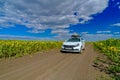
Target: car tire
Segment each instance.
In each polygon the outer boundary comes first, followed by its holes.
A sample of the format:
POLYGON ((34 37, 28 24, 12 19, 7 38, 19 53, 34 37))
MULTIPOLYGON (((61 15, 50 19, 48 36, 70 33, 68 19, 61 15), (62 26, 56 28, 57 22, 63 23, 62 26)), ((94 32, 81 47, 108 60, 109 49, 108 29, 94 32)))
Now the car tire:
POLYGON ((84 50, 85 50, 85 48, 81 49, 84 50))
POLYGON ((60 50, 61 53, 64 53, 64 51, 60 50))
POLYGON ((81 48, 80 54, 81 53, 83 52, 81 48))
POLYGON ((82 46, 79 52, 81 55, 82 51, 82 46))

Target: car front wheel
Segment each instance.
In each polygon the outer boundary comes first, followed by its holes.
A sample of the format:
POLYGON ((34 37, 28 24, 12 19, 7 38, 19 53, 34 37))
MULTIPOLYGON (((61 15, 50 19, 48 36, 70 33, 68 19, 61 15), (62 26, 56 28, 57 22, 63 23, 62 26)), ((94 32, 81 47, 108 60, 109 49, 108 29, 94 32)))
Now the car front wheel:
POLYGON ((81 46, 79 53, 82 53, 82 48, 81 46))

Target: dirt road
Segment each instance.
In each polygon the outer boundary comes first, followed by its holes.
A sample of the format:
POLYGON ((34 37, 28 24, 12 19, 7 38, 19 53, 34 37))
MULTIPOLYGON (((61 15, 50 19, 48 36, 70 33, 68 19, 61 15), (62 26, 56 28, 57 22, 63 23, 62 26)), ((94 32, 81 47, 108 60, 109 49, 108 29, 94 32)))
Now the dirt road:
POLYGON ((20 58, 14 59, 1 60, 0 63, 0 80, 96 80, 96 78, 100 73, 91 65, 93 65, 93 61, 96 57, 97 55, 93 48, 91 44, 87 44, 86 46, 86 50, 81 54, 71 53, 62 53, 58 51, 60 50, 52 50, 48 52, 46 52, 39 54, 34 54, 31 56, 25 56, 20 58))

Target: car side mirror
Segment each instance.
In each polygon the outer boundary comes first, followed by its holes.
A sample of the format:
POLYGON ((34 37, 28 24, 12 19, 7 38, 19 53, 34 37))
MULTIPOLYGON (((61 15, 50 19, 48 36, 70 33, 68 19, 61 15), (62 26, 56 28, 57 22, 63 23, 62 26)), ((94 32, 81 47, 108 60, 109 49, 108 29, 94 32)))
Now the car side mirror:
POLYGON ((64 41, 67 42, 67 40, 64 41))
POLYGON ((82 39, 83 42, 86 40, 82 39))

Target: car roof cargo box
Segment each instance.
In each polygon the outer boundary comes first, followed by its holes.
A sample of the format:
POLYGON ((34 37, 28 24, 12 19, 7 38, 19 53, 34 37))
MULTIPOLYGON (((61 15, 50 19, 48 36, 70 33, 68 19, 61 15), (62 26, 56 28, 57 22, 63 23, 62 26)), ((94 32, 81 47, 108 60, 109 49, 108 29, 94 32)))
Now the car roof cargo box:
POLYGON ((71 35, 72 38, 80 38, 80 35, 76 34, 71 35))

